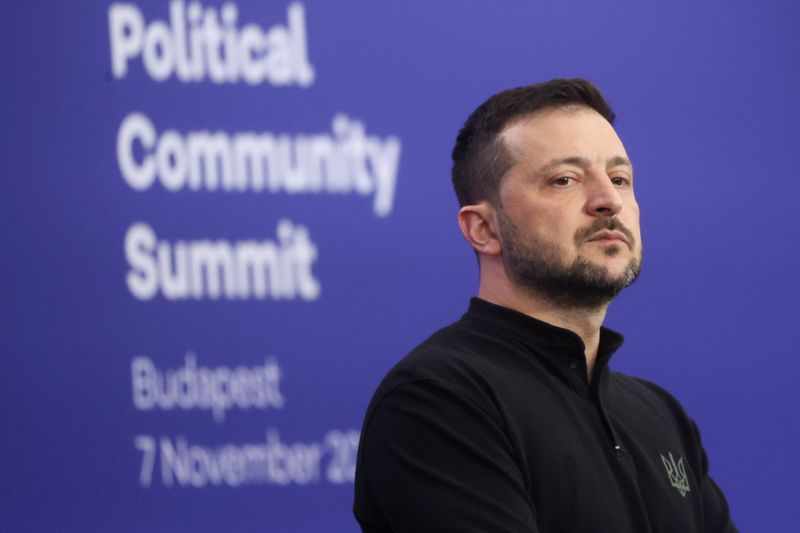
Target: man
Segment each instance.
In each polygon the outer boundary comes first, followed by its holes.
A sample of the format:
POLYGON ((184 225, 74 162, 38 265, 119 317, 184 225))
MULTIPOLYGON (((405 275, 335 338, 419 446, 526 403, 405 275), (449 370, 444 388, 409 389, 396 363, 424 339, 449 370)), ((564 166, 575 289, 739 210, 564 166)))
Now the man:
POLYGON ((631 162, 612 125, 615 115, 598 90, 588 80, 558 80, 501 92, 476 109, 459 134, 453 153, 453 182, 461 207, 457 218, 464 237, 477 253, 480 271, 480 291, 461 320, 436 333, 404 358, 384 379, 367 410, 358 457, 354 513, 365 532, 517 532, 646 533, 734 532, 725 499, 711 478, 697 428, 671 396, 653 384, 610 371, 609 359, 622 342, 622 336, 601 326, 611 299, 635 280, 640 270, 642 246, 631 162))

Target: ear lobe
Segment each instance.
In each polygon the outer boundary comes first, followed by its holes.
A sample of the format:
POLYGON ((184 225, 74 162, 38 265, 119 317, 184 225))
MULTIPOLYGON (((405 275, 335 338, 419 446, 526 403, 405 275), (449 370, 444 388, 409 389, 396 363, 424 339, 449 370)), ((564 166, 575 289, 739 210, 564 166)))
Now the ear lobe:
POLYGON ((496 256, 500 254, 502 249, 496 230, 496 218, 494 210, 486 201, 480 204, 464 206, 459 210, 458 217, 459 226, 464 237, 471 246, 479 253, 492 256, 496 256))

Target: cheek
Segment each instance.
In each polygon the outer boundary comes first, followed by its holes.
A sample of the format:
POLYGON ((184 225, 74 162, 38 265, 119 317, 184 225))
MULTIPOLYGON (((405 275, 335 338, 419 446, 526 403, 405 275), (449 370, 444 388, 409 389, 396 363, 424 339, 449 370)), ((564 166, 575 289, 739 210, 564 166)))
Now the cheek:
POLYGON ((625 212, 623 217, 621 217, 621 221, 638 237, 640 234, 640 217, 638 204, 634 200, 628 207, 625 212))
POLYGON ((568 235, 572 235, 577 226, 575 221, 564 215, 566 210, 552 209, 539 209, 529 215, 530 227, 533 233, 542 238, 556 239, 568 235))
POLYGON ((522 240, 530 243, 534 242, 549 243, 556 246, 562 250, 576 251, 575 234, 586 221, 577 216, 570 216, 570 212, 580 214, 580 211, 560 205, 554 205, 543 202, 527 202, 517 204, 507 210, 517 228, 522 240))
POLYGON ((571 219, 567 217, 558 217, 554 215, 547 224, 545 231, 542 232, 543 238, 553 243, 558 245, 563 252, 571 254, 577 253, 580 245, 576 240, 576 236, 582 228, 581 221, 571 219))
POLYGON ((628 226, 628 228, 634 236, 635 240, 635 248, 641 256, 642 250, 642 240, 640 227, 638 213, 633 218, 628 226))

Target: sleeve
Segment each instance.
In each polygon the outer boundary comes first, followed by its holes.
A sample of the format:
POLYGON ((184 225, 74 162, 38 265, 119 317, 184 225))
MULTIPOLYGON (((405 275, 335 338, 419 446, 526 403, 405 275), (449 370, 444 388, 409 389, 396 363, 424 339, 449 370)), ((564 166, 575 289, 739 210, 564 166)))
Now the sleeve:
POLYGON ((691 420, 693 433, 700 455, 702 478, 701 496, 703 504, 704 530, 709 533, 739 533, 732 521, 726 499, 720 488, 709 475, 709 465, 706 453, 701 443, 700 433, 696 424, 691 420))
POLYGON ((680 427, 685 438, 684 443, 687 450, 692 450, 692 467, 699 476, 698 481, 700 485, 703 511, 704 531, 708 533, 739 533, 732 521, 726 499, 722 491, 709 474, 709 462, 702 441, 698 426, 689 416, 681 404, 668 392, 657 385, 645 380, 637 379, 638 382, 643 384, 656 393, 665 403, 680 427))
MULTIPOLYGON (((365 425, 358 466, 363 482, 360 488, 381 517, 384 529, 399 533, 447 532, 452 533, 482 532, 537 533, 535 510, 524 485, 523 477, 497 414, 493 416, 448 384, 435 381, 424 381, 395 388, 377 404, 365 425)), ((356 513, 365 531, 372 531, 368 525, 369 517, 356 513)))

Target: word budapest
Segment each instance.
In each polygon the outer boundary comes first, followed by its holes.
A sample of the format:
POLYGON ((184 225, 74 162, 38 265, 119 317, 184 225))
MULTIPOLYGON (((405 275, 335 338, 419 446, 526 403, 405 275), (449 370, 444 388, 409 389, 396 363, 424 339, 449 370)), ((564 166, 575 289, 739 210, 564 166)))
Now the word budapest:
POLYGON ((220 366, 213 368, 198 365, 196 355, 188 352, 183 367, 173 370, 163 370, 158 368, 153 360, 146 356, 136 356, 131 363, 133 403, 138 410, 147 411, 155 409, 170 410, 177 408, 184 410, 210 410, 215 420, 220 423, 224 421, 226 411, 233 408, 244 409, 281 409, 286 401, 280 389, 281 370, 275 360, 267 359, 264 364, 249 368, 242 366, 234 368, 220 366))
POLYGON ((296 134, 261 132, 234 132, 195 130, 183 133, 170 129, 159 133, 150 118, 140 112, 132 112, 121 122, 117 137, 117 159, 120 172, 127 184, 136 191, 147 191, 157 182, 168 192, 199 191, 246 193, 327 194, 373 196, 373 212, 378 217, 389 216, 393 206, 401 147, 400 139, 393 136, 383 138, 366 134, 364 124, 341 113, 334 116, 331 125, 332 133, 296 134))
POLYGON ((182 0, 173 0, 170 4, 170 21, 156 20, 146 24, 140 8, 133 4, 112 4, 108 11, 112 69, 113 76, 119 80, 127 75, 129 62, 140 56, 146 72, 155 81, 164 81, 174 75, 182 82, 200 82, 207 79, 216 84, 243 82, 255 86, 265 82, 275 86, 296 85, 306 87, 314 82, 314 69, 308 62, 304 7, 299 3, 290 4, 287 11, 287 25, 277 24, 266 30, 254 23, 238 28, 238 9, 234 3, 225 3, 218 13, 214 7, 203 8, 198 1, 190 2, 187 8, 182 0))
POLYGON ((308 301, 318 299, 321 289, 319 281, 315 278, 311 268, 317 256, 317 248, 311 240, 307 229, 282 218, 277 224, 277 240, 247 240, 231 242, 225 240, 167 241, 158 239, 153 229, 146 223, 136 223, 128 229, 125 239, 125 255, 130 268, 126 276, 127 287, 133 296, 140 300, 150 300, 160 294, 168 300, 199 299, 254 299, 293 300, 299 298, 308 301))

